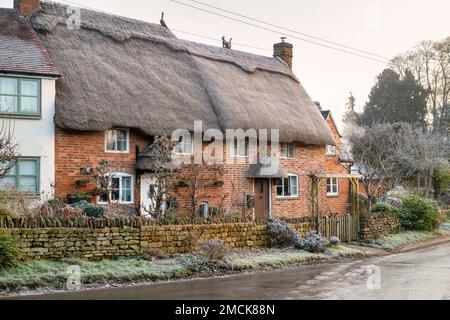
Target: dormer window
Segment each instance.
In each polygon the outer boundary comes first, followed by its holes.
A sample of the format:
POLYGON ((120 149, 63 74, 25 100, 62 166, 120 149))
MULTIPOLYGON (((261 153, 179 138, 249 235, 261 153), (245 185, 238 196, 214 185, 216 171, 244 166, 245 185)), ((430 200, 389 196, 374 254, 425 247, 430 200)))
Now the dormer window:
POLYGON ((4 115, 31 116, 41 116, 41 79, 23 78, 0 76, 0 114, 4 115))
POLYGON ((329 156, 335 156, 336 154, 336 146, 330 145, 326 145, 326 155, 329 156))
POLYGON ((105 152, 125 153, 129 153, 129 129, 112 129, 105 132, 105 152))

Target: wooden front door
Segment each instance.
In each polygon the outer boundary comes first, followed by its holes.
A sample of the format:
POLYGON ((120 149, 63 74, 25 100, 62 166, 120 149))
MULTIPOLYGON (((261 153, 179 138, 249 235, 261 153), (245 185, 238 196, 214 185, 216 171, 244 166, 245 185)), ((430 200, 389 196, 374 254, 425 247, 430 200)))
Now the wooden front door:
POLYGON ((255 218, 259 220, 263 220, 269 218, 270 208, 270 200, 269 191, 270 193, 269 179, 255 179, 254 183, 255 197, 255 218))

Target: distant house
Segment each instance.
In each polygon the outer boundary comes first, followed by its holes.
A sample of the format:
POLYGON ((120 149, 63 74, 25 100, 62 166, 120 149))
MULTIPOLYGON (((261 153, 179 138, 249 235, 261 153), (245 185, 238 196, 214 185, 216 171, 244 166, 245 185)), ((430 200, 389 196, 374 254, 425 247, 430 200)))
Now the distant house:
MULTIPOLYGON (((350 188, 347 176, 350 170, 340 157, 340 135, 330 113, 321 113, 292 71, 292 45, 284 41, 274 45, 274 57, 267 57, 178 39, 167 27, 122 17, 81 9, 79 26, 69 24, 67 5, 27 0, 15 1, 15 10, 0 9, 0 57, 10 57, 0 61, 0 99, 11 97, 23 101, 27 109, 37 113, 31 117, 8 111, 9 102, 0 103, 3 116, 14 117, 21 126, 18 131, 25 159, 39 159, 33 166, 25 161, 23 167, 33 173, 39 187, 22 189, 37 194, 48 191, 47 181, 51 181, 55 196, 63 198, 77 191, 91 193, 98 183, 95 179, 82 186, 76 182, 93 176, 91 170, 103 159, 108 159, 113 179, 109 198, 116 202, 139 209, 149 201, 148 194, 154 183, 150 178, 144 161, 155 136, 169 135, 176 129, 193 130, 194 121, 202 121, 203 130, 218 129, 225 133, 226 129, 279 129, 281 159, 278 171, 268 175, 262 173, 261 164, 248 164, 248 144, 233 150, 236 163, 222 163, 212 179, 222 182, 199 190, 196 203, 210 208, 229 207, 231 212, 242 213, 242 209, 257 218, 284 216, 296 217, 310 214, 311 176, 321 176, 319 200, 323 212, 341 214, 350 212, 350 188), (27 98, 38 99, 38 109, 27 98), (233 195, 243 200, 234 204, 233 195), (41 91, 31 90, 37 86, 41 91)), ((175 192, 175 201, 180 214, 189 212, 191 203, 190 188, 179 187, 175 192)), ((27 180, 18 175, 7 179, 21 190, 27 180)), ((193 145, 180 141, 182 152, 188 155, 193 153, 193 145)), ((104 204, 108 199, 97 196, 92 199, 93 203, 104 204)), ((200 175, 212 177, 206 167, 200 175)))

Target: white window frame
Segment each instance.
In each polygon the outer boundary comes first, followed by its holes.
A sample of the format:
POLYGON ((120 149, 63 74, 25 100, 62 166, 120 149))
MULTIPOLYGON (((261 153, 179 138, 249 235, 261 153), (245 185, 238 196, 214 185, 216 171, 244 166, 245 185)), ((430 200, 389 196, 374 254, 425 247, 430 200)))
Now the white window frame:
POLYGON ((281 142, 280 145, 280 158, 287 159, 295 159, 296 153, 296 147, 295 143, 291 142, 292 143, 285 142, 281 142), (291 156, 288 155, 289 146, 292 146, 293 148, 293 155, 291 156), (283 155, 283 149, 287 150, 286 151, 286 155, 283 155), (285 148, 283 148, 283 145, 285 145, 285 148))
POLYGON ((104 136, 105 134, 105 142, 104 144, 106 153, 119 153, 128 154, 130 151, 130 131, 129 129, 121 128, 113 128, 105 131, 104 136), (125 131, 127 135, 126 146, 126 150, 122 151, 118 150, 109 150, 108 147, 108 132, 115 130, 121 130, 125 131))
POLYGON ((327 178, 326 184, 327 196, 331 197, 335 196, 339 196, 339 179, 337 178, 327 178), (334 185, 336 187, 336 191, 334 193, 333 189, 334 185), (328 192, 328 186, 330 186, 330 192, 328 192))
POLYGON ((250 140, 248 137, 244 137, 244 148, 242 149, 238 147, 240 147, 239 142, 239 140, 236 136, 234 139, 233 145, 233 149, 229 148, 231 151, 232 157, 241 158, 248 158, 249 156, 250 144, 250 140), (239 154, 239 151, 241 151, 244 150, 244 154, 239 154))
POLYGON ((184 135, 180 136, 181 141, 177 142, 175 146, 175 148, 176 154, 183 155, 192 155, 194 150, 194 140, 193 135, 194 134, 190 133, 191 145, 191 149, 188 153, 187 151, 186 153, 185 146, 187 146, 190 144, 184 143, 184 135), (179 149, 178 151, 180 144, 181 146, 181 152, 179 149))
MULTIPOLYGON (((296 194, 287 196, 285 195, 280 195, 279 196, 277 190, 275 190, 277 199, 295 199, 299 197, 299 175, 295 174, 292 174, 288 173, 289 187, 289 189, 291 185, 290 182, 290 178, 292 177, 296 177, 296 194)), ((284 190, 284 180, 287 178, 281 178, 282 184, 282 190, 284 190)), ((277 189, 279 185, 277 183, 276 185, 276 189, 277 189)))
POLYGON ((335 156, 337 152, 336 147, 337 146, 330 145, 326 145, 326 155, 329 156, 335 156))
MULTIPOLYGON (((134 204, 134 176, 130 174, 121 172, 116 172, 112 173, 108 173, 110 184, 111 184, 112 179, 117 178, 119 179, 119 200, 113 200, 111 199, 111 195, 112 191, 110 190, 108 194, 109 201, 112 202, 122 204, 134 204), (122 178, 132 178, 130 179, 131 191, 131 201, 122 201, 122 178)), ((97 203, 100 204, 106 204, 109 202, 101 201, 101 197, 99 195, 97 203)), ((111 185, 108 187, 110 188, 112 186, 111 185)))

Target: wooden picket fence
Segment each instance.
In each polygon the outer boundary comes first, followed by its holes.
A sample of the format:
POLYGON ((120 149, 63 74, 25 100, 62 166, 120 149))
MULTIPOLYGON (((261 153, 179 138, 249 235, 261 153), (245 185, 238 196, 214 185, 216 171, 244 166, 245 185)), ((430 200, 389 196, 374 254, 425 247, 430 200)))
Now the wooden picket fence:
POLYGON ((359 215, 346 214, 342 216, 321 216, 319 219, 319 224, 318 228, 320 233, 328 239, 333 236, 338 237, 342 242, 346 242, 357 241, 359 238, 360 224, 359 215))

